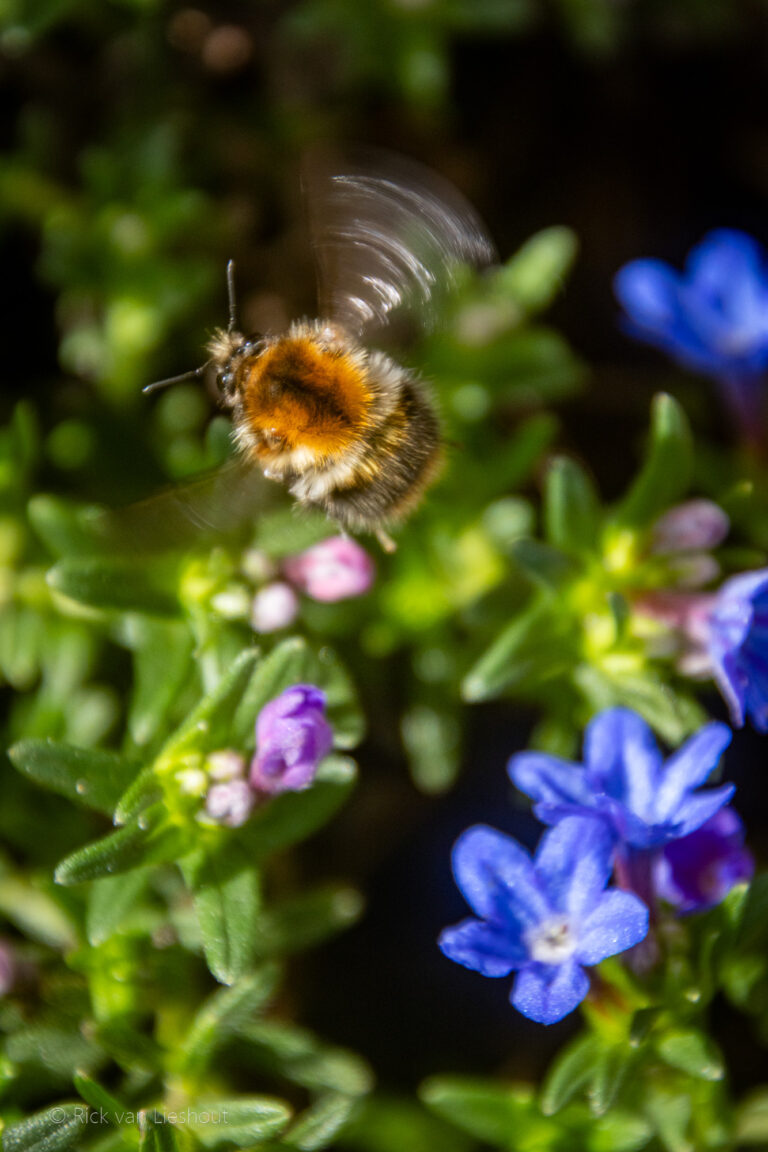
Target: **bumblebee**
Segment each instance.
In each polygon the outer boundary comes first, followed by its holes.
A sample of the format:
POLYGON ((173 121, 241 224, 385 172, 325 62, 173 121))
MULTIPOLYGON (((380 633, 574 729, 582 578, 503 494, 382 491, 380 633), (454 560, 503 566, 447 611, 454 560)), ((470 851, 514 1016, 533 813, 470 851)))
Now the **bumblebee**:
POLYGON ((320 507, 345 530, 375 532, 386 549, 395 547, 385 529, 403 520, 415 507, 440 468, 441 436, 433 399, 425 383, 371 343, 391 326, 394 317, 406 315, 425 328, 433 322, 436 294, 452 288, 460 264, 484 265, 494 258, 494 249, 473 209, 454 188, 413 162, 364 158, 339 171, 317 161, 305 166, 304 185, 317 264, 321 320, 296 321, 285 334, 246 336, 237 329, 232 262, 228 268, 230 326, 215 332, 207 348, 211 359, 194 376, 213 364, 223 406, 232 412, 235 440, 244 459, 259 467, 267 478, 283 483, 299 505, 320 507))

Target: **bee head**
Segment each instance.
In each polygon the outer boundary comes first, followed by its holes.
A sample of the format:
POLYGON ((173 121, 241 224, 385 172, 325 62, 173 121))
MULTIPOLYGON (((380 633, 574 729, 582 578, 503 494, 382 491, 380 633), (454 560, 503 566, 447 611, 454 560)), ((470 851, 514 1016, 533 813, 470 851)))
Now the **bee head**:
POLYGON ((218 329, 213 335, 208 345, 210 356, 210 363, 215 367, 217 386, 225 405, 231 405, 236 399, 241 371, 246 362, 261 355, 266 345, 260 333, 247 337, 236 331, 218 329))

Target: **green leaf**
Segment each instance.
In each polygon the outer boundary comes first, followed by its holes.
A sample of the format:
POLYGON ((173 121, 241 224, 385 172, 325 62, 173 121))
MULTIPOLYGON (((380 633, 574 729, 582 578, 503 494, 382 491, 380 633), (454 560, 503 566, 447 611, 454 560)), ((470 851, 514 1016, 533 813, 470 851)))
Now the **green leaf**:
POLYGON ((596 1072, 602 1052, 602 1047, 598 1039, 589 1033, 578 1037, 561 1051, 549 1069, 542 1088, 541 1107, 545 1115, 553 1115, 561 1109, 572 1099, 574 1095, 587 1085, 596 1072))
POLYGON ((74 1086, 82 1098, 90 1107, 104 1115, 112 1124, 120 1125, 127 1111, 126 1106, 104 1088, 90 1076, 83 1072, 77 1072, 73 1078, 74 1086))
POLYGON ((160 805, 149 809, 138 819, 106 837, 77 850, 60 863, 55 872, 56 883, 71 885, 127 871, 140 866, 171 861, 182 852, 186 846, 182 829, 168 824, 165 809, 160 805))
POLYGON ((311 683, 321 687, 326 694, 328 719, 333 729, 335 747, 348 748, 355 746, 362 737, 364 728, 351 680, 331 649, 325 647, 316 654, 301 637, 286 639, 266 657, 256 670, 242 697, 233 721, 232 737, 237 747, 252 742, 256 717, 265 704, 293 685, 301 683, 311 683))
POLYGON ((759 1087, 738 1103, 736 1113, 737 1147, 757 1145, 763 1147, 768 1146, 768 1087, 759 1087))
POLYGON ((47 947, 65 951, 74 947, 77 942, 77 930, 71 918, 61 906, 57 891, 50 894, 45 890, 49 883, 47 876, 44 881, 38 878, 22 879, 12 875, 0 874, 0 912, 30 939, 40 942, 47 947))
POLYGON ((178 616, 181 610, 173 574, 165 573, 156 560, 150 566, 146 562, 123 560, 117 561, 99 557, 84 557, 61 560, 48 572, 48 583, 53 590, 75 601, 101 610, 144 613, 153 616, 178 616))
POLYGON ((127 636, 134 653, 134 672, 135 686, 128 719, 129 728, 133 741, 140 746, 148 743, 159 734, 168 713, 181 689, 191 679, 193 639, 185 623, 134 616, 128 619, 127 636))
POLYGON ((510 544, 510 554, 514 561, 532 581, 548 590, 558 592, 563 584, 576 578, 580 570, 574 560, 558 549, 532 538, 524 538, 510 544))
POLYGON ((198 1069, 204 1066, 216 1048, 222 1044, 257 1015, 269 1001, 276 985, 278 970, 274 965, 266 965, 255 972, 241 978, 233 987, 219 989, 205 1003, 195 1017, 184 1042, 179 1049, 185 1069, 198 1069))
POLYGON ((587 1152, 634 1152, 647 1146, 653 1136, 652 1126, 642 1117, 614 1108, 608 1115, 602 1116, 591 1125, 587 1133, 587 1152))
POLYGON ((112 813, 121 794, 137 774, 139 767, 115 753, 100 749, 82 748, 46 740, 23 740, 9 749, 9 756, 16 769, 36 782, 66 797, 108 814, 112 813))
POLYGON ((151 1112, 141 1111, 139 1115, 139 1127, 140 1131, 139 1152, 179 1152, 180 1147, 174 1126, 162 1113, 155 1111, 151 1112))
POLYGON ((108 876, 94 881, 88 895, 86 926, 89 943, 96 947, 121 930, 123 924, 148 886, 152 873, 151 869, 138 868, 133 871, 116 876, 108 876))
POLYGON ((347 886, 329 884, 287 899, 264 910, 253 924, 255 956, 259 961, 286 954, 306 950, 334 934, 347 928, 359 918, 364 906, 359 893, 347 886))
POLYGON ((722 1079, 724 1075, 724 1067, 721 1055, 713 1041, 696 1029, 676 1029, 668 1031, 656 1041, 656 1049, 661 1059, 671 1066, 683 1071, 697 1079, 714 1081, 722 1079))
POLYGON ((299 1116, 289 1131, 283 1138, 283 1143, 289 1147, 299 1149, 303 1152, 310 1152, 327 1147, 352 1118, 358 1106, 357 1097, 336 1093, 327 1093, 317 1100, 299 1116))
POLYGON ((680 1091, 676 1085, 666 1089, 657 1084, 649 1086, 643 1100, 643 1108, 666 1152, 692 1152, 694 1145, 688 1137, 688 1131, 692 1113, 692 1101, 690 1095, 680 1091))
POLYGON ((307 838, 326 824, 349 795, 356 778, 356 768, 353 761, 346 758, 331 756, 323 761, 311 786, 301 791, 282 793, 256 809, 252 817, 237 833, 247 848, 255 865, 276 851, 307 838))
POLYGON ((575 233, 569 228, 562 226, 551 226, 531 236, 503 267, 495 274, 498 287, 513 298, 518 304, 528 312, 540 311, 548 306, 559 291, 576 255, 578 243, 575 233))
POLYGON ((693 465, 693 441, 686 415, 678 403, 670 396, 662 393, 655 397, 652 408, 650 441, 641 470, 615 512, 615 522, 630 526, 645 526, 686 493, 690 484, 693 465))
POLYGON ((218 981, 228 985, 233 984, 252 966, 259 923, 260 893, 259 876, 242 844, 235 839, 229 838, 215 851, 200 850, 181 860, 182 871, 193 896, 208 967, 218 981))
POLYGON ((37 1113, 18 1123, 9 1126, 3 1131, 2 1142, 3 1152, 58 1152, 78 1146, 81 1140, 83 1130, 87 1128, 87 1110, 81 1102, 60 1104, 37 1113))
POLYGON ((555 618, 552 603, 539 601, 525 614, 515 619, 500 634, 467 675, 461 688, 464 700, 472 703, 495 697, 505 690, 520 685, 528 687, 559 674, 571 667, 573 661, 567 632, 563 632, 563 624, 555 618))
POLYGON ((226 1098, 203 1099, 197 1103, 189 1128, 203 1147, 214 1148, 221 1144, 232 1145, 242 1148, 250 1148, 257 1143, 275 1138, 284 1130, 291 1117, 291 1110, 284 1102, 270 1097, 251 1096, 226 1098), (201 1120, 201 1115, 209 1118, 201 1120))
POLYGON ((259 650, 251 649, 241 653, 234 661, 229 671, 214 689, 197 705, 164 745, 162 759, 176 758, 189 751, 203 750, 208 751, 230 747, 239 748, 252 744, 256 713, 250 719, 250 728, 246 727, 243 717, 245 697, 259 660, 259 650))
POLYGON ((555 547, 570 553, 579 553, 595 547, 598 535, 600 511, 598 499, 590 479, 586 473, 576 462, 565 457, 557 457, 551 462, 546 478, 544 492, 544 518, 547 541, 555 547))
POLYGON ((461 725, 454 711, 443 710, 424 704, 416 703, 404 714, 401 721, 401 732, 408 757, 411 774, 417 787, 428 794, 438 794, 448 789, 455 781, 460 765, 461 741, 461 725))
POLYGON ((241 1060, 253 1062, 258 1069, 272 1077, 281 1076, 312 1091, 333 1091, 349 1096, 362 1096, 372 1089, 372 1073, 360 1057, 353 1053, 325 1044, 310 1032, 277 1020, 259 1020, 246 1026, 239 1031, 241 1060))
POLYGON ((419 1094, 426 1105, 436 1113, 483 1142, 511 1149, 513 1136, 521 1136, 532 1111, 538 1112, 531 1089, 520 1085, 504 1086, 474 1077, 432 1077, 422 1085, 419 1094))
POLYGON ((38 1069, 43 1068, 52 1073, 58 1078, 62 1077, 69 1080, 77 1069, 89 1071, 103 1062, 101 1053, 93 1043, 74 1027, 57 1026, 52 1024, 33 1023, 21 1028, 9 1036, 6 1042, 5 1055, 15 1064, 28 1064, 38 1069))
POLYGON ((603 1048, 598 1057, 589 1086, 588 1095, 591 1112, 597 1116, 603 1116, 611 1107, 625 1079, 635 1054, 632 1050, 622 1045, 603 1048))
POLYGON ((34 530, 53 555, 70 557, 93 550, 95 539, 90 523, 95 510, 90 507, 79 507, 66 500, 50 495, 40 494, 32 497, 28 505, 28 515, 34 530))
POLYGON ((120 797, 115 808, 113 820, 116 824, 125 825, 135 819, 146 809, 163 801, 164 795, 162 783, 154 764, 149 764, 139 772, 120 797))

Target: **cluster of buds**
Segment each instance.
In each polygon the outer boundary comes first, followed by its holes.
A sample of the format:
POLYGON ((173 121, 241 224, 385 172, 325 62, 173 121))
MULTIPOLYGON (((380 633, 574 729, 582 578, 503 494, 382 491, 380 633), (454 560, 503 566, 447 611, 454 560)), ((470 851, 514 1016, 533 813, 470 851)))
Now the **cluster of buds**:
POLYGON ((225 589, 213 598, 212 607, 222 615, 248 618, 255 632, 262 634, 277 632, 292 625, 300 611, 300 594, 320 603, 331 603, 360 596, 369 590, 375 577, 375 568, 371 557, 356 541, 345 536, 336 536, 325 540, 276 564, 260 551, 251 548, 243 557, 242 572, 251 587, 241 585, 225 589))
POLYGON ((196 817, 203 823, 240 827, 248 820, 257 805, 282 792, 304 790, 312 784, 319 764, 331 749, 333 741, 332 730, 325 716, 326 697, 323 691, 314 685, 298 684, 289 688, 262 708, 257 719, 255 752, 249 764, 241 753, 232 749, 216 750, 194 765, 187 764, 175 774, 181 793, 203 801, 196 817))

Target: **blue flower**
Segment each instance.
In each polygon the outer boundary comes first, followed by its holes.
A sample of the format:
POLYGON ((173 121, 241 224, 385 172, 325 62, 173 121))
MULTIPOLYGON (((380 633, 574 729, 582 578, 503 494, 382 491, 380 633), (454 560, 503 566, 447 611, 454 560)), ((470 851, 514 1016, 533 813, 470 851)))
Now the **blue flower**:
POLYGON ((543 836, 534 859, 514 840, 484 825, 470 828, 455 843, 452 861, 456 884, 477 916, 443 931, 438 943, 445 956, 488 977, 502 977, 517 970, 510 1001, 522 1014, 539 1023, 554 1024, 572 1011, 586 996, 590 981, 583 968, 634 946, 647 936, 649 911, 635 895, 615 889, 605 890, 612 871, 612 841, 607 829, 578 818, 568 818, 543 836))
POLYGON ((744 844, 744 827, 737 813, 731 807, 725 807, 693 833, 668 845, 654 863, 654 888, 661 897, 684 913, 702 910, 719 903, 736 884, 749 881, 754 873, 754 859, 744 844))
POLYGON ((543 822, 553 824, 570 815, 597 817, 607 824, 618 841, 632 849, 644 851, 657 848, 696 830, 726 803, 735 790, 731 784, 700 792, 696 791, 714 769, 732 737, 726 724, 710 723, 693 736, 664 763, 649 726, 636 713, 624 708, 607 709, 590 722, 585 733, 583 765, 572 764, 545 753, 525 752, 511 757, 508 770, 515 785, 535 801, 534 812, 543 822))
POLYGON ((763 247, 749 235, 735 230, 722 229, 709 232, 689 254, 684 273, 680 274, 664 262, 651 259, 638 259, 622 267, 614 281, 615 291, 628 316, 630 333, 666 352, 684 366, 718 378, 756 376, 768 366, 768 268, 763 247))
POLYGON ((709 619, 709 654, 715 679, 729 707, 733 723, 742 727, 746 715, 750 716, 756 728, 762 732, 768 731, 768 568, 741 574, 726 581, 719 593, 709 619))

